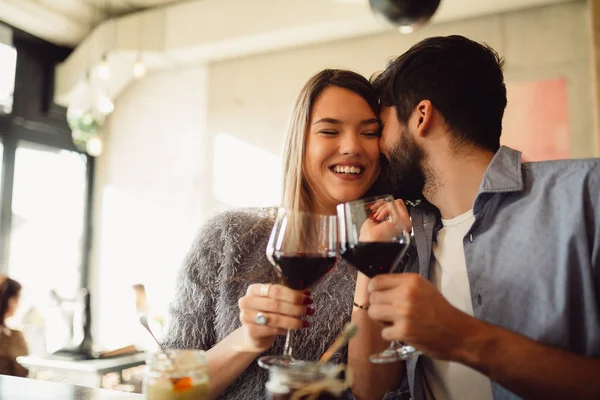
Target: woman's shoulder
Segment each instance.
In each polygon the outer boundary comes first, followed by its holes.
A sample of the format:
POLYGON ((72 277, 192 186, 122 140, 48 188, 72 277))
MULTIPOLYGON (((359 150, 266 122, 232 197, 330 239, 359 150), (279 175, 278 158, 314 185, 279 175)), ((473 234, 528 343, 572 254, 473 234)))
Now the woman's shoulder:
POLYGON ((269 234, 273 226, 276 213, 276 209, 268 208, 244 208, 240 209, 232 209, 220 212, 212 216, 203 224, 197 237, 196 244, 209 242, 214 246, 223 247, 232 241, 238 243, 242 240, 246 240, 254 241, 258 237, 262 237, 269 234))
POLYGON ((27 349, 27 345, 23 333, 19 330, 11 329, 2 325, 0 328, 0 351, 3 355, 10 354, 16 356, 25 355, 28 353, 27 349))
POLYGON ((242 231, 248 227, 261 223, 265 225, 270 225, 269 230, 272 226, 276 212, 276 208, 240 208, 236 209, 231 209, 217 213, 209 218, 202 227, 201 232, 215 232, 224 233, 222 232, 236 233, 236 231, 242 231))
POLYGON ((198 236, 188 254, 179 278, 181 287, 188 286, 190 281, 203 287, 217 288, 219 285, 227 283, 227 288, 220 287, 220 295, 238 299, 248 282, 259 281, 273 272, 265 254, 266 245, 274 222, 274 215, 270 209, 235 209, 218 213, 209 218, 204 224, 198 236))
POLYGON ((23 338, 23 333, 19 330, 13 329, 3 325, 1 325, 0 328, 0 336, 7 337, 13 339, 18 339, 23 338))
POLYGON ((219 260, 219 263, 227 263, 231 257, 235 257, 240 253, 248 253, 253 245, 267 239, 274 223, 275 210, 270 208, 246 208, 242 209, 233 209, 217 213, 208 219, 201 228, 188 254, 187 266, 198 266, 204 264, 214 264, 213 261, 219 260))

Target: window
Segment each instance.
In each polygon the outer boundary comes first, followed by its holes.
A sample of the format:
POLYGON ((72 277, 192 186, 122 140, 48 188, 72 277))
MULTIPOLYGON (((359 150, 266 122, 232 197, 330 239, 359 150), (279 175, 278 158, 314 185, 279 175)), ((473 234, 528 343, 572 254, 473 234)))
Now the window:
POLYGON ((90 215, 91 194, 94 160, 76 150, 66 123, 66 110, 51 102, 55 65, 66 57, 67 51, 16 29, 8 28, 0 24, 0 177, 0 273, 7 274, 23 284, 22 301, 14 322, 17 327, 21 324, 27 337, 26 325, 31 322, 30 350, 37 354, 44 351, 43 337, 39 336, 38 315, 43 314, 51 289, 62 298, 72 298, 80 287, 87 286, 88 263, 90 243, 90 215))
POLYGON ((13 97, 15 84, 16 62, 17 52, 15 48, 9 45, 0 42, 0 114, 9 114, 12 112, 13 104, 13 97))
POLYGON ((16 149, 15 159, 11 225, 8 258, 8 274, 23 284, 27 291, 29 299, 36 302, 47 296, 50 289, 54 289, 62 297, 73 298, 82 281, 80 267, 82 260, 84 223, 86 199, 86 157, 75 152, 22 141, 16 149), (39 294, 42 298, 36 299, 39 294))

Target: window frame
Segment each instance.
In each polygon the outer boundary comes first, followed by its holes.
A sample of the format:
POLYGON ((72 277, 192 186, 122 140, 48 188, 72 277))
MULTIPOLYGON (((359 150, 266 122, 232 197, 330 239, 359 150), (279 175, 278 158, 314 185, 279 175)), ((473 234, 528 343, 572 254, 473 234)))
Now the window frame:
POLYGON ((56 46, 5 24, 12 31, 13 45, 17 51, 17 60, 12 114, 0 114, 0 137, 3 147, 2 170, 0 181, 0 273, 7 274, 8 266, 12 220, 12 208, 16 152, 20 141, 26 141, 58 149, 73 151, 86 156, 86 181, 82 248, 82 258, 79 265, 81 279, 80 288, 88 288, 89 284, 90 255, 92 244, 92 217, 95 159, 87 154, 76 149, 72 141, 70 130, 66 122, 66 109, 53 103, 54 83, 54 67, 66 58, 72 49, 56 46))

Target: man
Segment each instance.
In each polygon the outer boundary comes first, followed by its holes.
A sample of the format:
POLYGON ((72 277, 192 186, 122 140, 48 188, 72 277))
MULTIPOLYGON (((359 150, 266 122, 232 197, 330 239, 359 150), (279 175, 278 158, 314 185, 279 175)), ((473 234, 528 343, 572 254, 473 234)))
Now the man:
POLYGON ((384 340, 398 340, 415 346, 424 355, 407 360, 408 381, 414 399, 509 399, 522 398, 600 399, 600 163, 599 159, 521 163, 520 152, 499 145, 502 119, 507 100, 501 60, 493 49, 459 36, 427 38, 393 61, 374 82, 381 96, 383 125, 381 147, 389 162, 388 170, 395 196, 407 199, 423 196, 426 202, 411 211, 418 256, 412 264, 411 273, 375 277, 370 283, 370 318, 389 324, 381 331, 384 340))

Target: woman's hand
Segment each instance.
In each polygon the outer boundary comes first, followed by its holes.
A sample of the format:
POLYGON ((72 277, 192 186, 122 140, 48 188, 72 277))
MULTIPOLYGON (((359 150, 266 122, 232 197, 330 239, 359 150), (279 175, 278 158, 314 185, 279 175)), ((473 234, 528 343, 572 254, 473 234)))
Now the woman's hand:
POLYGON ((362 242, 366 242, 389 241, 389 238, 397 236, 403 230, 410 232, 412 228, 412 223, 410 219, 409 213, 402 199, 395 200, 397 209, 390 207, 390 203, 383 201, 378 201, 370 206, 371 214, 361 228, 359 239, 362 242))
POLYGON ((261 284, 252 284, 248 288, 245 296, 238 301, 240 312, 240 317, 244 334, 244 347, 249 351, 260 353, 266 350, 272 346, 277 335, 285 335, 288 329, 300 329, 308 327, 309 323, 301 319, 301 317, 313 315, 315 310, 310 306, 313 302, 308 291, 304 292, 291 289, 281 285, 261 284))

